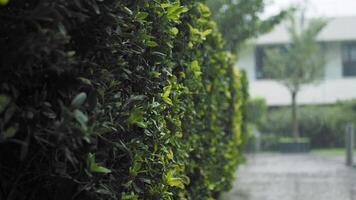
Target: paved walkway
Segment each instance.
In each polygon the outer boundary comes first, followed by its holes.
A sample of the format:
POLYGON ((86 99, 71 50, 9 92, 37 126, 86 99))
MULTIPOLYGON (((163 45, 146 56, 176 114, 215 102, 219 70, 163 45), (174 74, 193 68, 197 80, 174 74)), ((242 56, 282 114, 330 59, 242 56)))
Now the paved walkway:
POLYGON ((344 166, 344 159, 341 157, 329 158, 316 156, 309 154, 290 155, 280 154, 257 154, 248 156, 246 164, 240 167, 237 180, 234 184, 234 188, 228 193, 222 196, 222 200, 356 200, 356 169, 344 166))

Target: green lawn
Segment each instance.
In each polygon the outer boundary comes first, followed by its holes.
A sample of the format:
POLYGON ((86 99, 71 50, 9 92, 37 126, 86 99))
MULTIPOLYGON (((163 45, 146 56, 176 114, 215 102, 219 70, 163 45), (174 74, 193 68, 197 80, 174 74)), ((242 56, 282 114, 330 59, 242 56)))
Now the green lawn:
MULTIPOLYGON (((315 149, 310 152, 313 154, 323 156, 342 156, 346 154, 345 149, 346 148, 332 148, 330 149, 315 149)), ((356 155, 356 150, 354 150, 354 155, 356 155)))

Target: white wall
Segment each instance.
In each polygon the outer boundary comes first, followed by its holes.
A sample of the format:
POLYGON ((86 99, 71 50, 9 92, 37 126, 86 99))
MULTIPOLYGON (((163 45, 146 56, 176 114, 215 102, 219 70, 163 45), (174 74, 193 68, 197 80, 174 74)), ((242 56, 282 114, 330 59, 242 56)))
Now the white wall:
POLYGON ((251 80, 255 80, 255 61, 254 48, 245 48, 238 56, 238 58, 237 67, 246 71, 248 79, 251 81, 251 80))
MULTIPOLYGON (((321 82, 317 84, 307 85, 302 87, 302 90, 298 93, 297 100, 298 104, 302 105, 321 104, 332 104, 338 101, 356 99, 356 78, 349 78, 345 79, 332 79, 321 82)), ((264 97, 268 106, 283 106, 290 105, 291 101, 291 96, 289 92, 286 87, 279 83, 275 81, 271 80, 261 80, 257 81, 249 82, 249 91, 251 97, 264 97)))
POLYGON ((325 67, 325 78, 326 80, 333 79, 338 79, 343 78, 342 75, 342 62, 341 43, 335 42, 334 43, 330 43, 326 44, 325 53, 326 64, 325 67))
MULTIPOLYGON (((325 72, 325 79, 318 84, 308 85, 304 86, 297 98, 300 104, 331 104, 341 100, 345 100, 356 99, 356 77, 352 77, 344 78, 342 75, 342 60, 341 43, 336 42, 326 44, 324 49, 326 61, 325 72)), ((249 81, 249 91, 251 97, 265 97, 268 106, 277 106, 290 105, 291 100, 289 92, 283 85, 273 80, 256 80, 255 73, 255 59, 254 50, 250 48, 241 53, 238 60, 237 65, 240 69, 246 70, 249 81)))
MULTIPOLYGON (((337 42, 332 42, 334 43, 327 43, 324 48, 325 54, 326 63, 325 68, 325 78, 326 80, 333 79, 338 79, 343 78, 342 75, 342 64, 341 43, 337 42)), ((256 80, 255 59, 255 53, 253 48, 247 48, 241 52, 238 56, 237 67, 241 69, 243 69, 247 72, 248 78, 251 82, 256 80)))

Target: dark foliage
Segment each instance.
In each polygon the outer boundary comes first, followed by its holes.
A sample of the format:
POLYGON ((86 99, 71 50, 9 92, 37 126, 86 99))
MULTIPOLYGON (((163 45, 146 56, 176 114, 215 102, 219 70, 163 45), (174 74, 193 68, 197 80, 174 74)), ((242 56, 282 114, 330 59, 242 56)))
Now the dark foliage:
POLYGON ((239 148, 241 141, 241 107, 245 95, 241 90, 240 76, 233 69, 232 57, 223 50, 223 42, 213 23, 209 19, 209 9, 203 4, 191 1, 109 0, 38 0, 28 1, 12 0, 6 5, 0 6, 0 200, 65 200, 70 199, 83 200, 126 199, 203 199, 216 198, 220 192, 229 188, 236 168, 241 159, 239 148))

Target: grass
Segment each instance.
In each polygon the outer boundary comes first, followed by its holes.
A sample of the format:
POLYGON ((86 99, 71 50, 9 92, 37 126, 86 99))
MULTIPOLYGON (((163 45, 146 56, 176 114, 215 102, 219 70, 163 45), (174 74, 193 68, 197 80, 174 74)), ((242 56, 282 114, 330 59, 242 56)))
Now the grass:
MULTIPOLYGON (((312 154, 322 156, 344 156, 346 153, 346 149, 344 148, 331 148, 329 149, 313 149, 311 152, 312 154)), ((356 150, 354 150, 354 155, 356 155, 356 150)))

